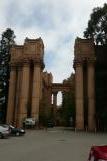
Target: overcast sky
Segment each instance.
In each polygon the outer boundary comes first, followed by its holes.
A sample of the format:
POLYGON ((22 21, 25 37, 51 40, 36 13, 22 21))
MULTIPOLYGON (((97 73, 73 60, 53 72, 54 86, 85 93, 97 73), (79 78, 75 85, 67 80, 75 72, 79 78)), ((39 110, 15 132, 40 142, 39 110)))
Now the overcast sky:
POLYGON ((88 23, 89 16, 92 11, 93 8, 98 6, 102 6, 107 0, 0 0, 0 33, 1 33, 8 27, 12 28, 14 31, 16 36, 16 40, 17 44, 23 44, 25 37, 33 38, 37 38, 40 37, 43 39, 45 47, 45 68, 48 72, 52 72, 54 82, 62 82, 64 78, 65 79, 68 78, 73 70, 73 56, 74 42, 76 37, 83 37, 83 32, 87 26, 87 21, 88 23))

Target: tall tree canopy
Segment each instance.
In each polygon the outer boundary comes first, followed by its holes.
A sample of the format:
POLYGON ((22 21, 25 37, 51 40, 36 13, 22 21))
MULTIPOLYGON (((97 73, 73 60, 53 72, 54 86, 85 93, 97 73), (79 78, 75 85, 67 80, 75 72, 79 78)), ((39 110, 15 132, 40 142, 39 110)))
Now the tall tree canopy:
POLYGON ((9 28, 7 28, 6 31, 3 32, 1 37, 0 44, 0 122, 1 120, 4 121, 6 113, 7 102, 8 98, 8 94, 9 78, 10 73, 9 69, 10 53, 10 49, 13 44, 15 43, 14 40, 15 38, 14 31, 9 28))
POLYGON ((107 4, 103 4, 105 5, 102 7, 98 7, 93 9, 93 11, 90 16, 90 20, 88 22, 88 26, 84 32, 84 37, 87 38, 93 38, 96 44, 107 44, 107 4))

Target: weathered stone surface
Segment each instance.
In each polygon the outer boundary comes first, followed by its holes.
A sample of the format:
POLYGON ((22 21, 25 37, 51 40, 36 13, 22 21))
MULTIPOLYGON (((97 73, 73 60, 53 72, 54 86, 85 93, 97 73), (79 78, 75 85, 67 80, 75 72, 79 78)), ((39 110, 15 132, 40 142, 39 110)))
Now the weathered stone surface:
POLYGON ((44 67, 44 46, 43 42, 41 38, 35 39, 30 39, 26 38, 24 44, 25 45, 14 45, 11 50, 11 63, 10 61, 11 67, 10 79, 9 90, 9 96, 7 114, 7 123, 13 123, 18 125, 16 126, 22 126, 23 120, 27 117, 33 117, 38 120, 39 118, 39 111, 40 99, 42 96, 42 75, 44 67), (19 73, 20 71, 20 75, 19 73))
POLYGON ((76 96, 76 128, 82 130, 86 128, 87 128, 92 131, 93 130, 95 130, 95 83, 94 85, 95 79, 94 80, 95 72, 94 74, 95 66, 95 60, 96 62, 95 53, 95 47, 94 43, 92 39, 83 39, 77 38, 75 42, 75 53, 74 64, 75 74, 76 96))

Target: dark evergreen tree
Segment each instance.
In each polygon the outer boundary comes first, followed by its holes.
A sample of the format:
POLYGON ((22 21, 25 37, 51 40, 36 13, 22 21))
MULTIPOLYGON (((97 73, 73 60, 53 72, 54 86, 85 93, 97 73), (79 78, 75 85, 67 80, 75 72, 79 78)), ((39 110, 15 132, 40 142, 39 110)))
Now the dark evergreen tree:
POLYGON ((2 35, 0 42, 0 122, 5 122, 6 112, 8 97, 8 92, 9 80, 10 70, 9 66, 10 56, 10 50, 11 46, 15 43, 14 40, 15 38, 14 31, 9 28, 7 28, 6 31, 3 32, 2 35))
POLYGON ((74 83, 75 83, 74 81, 75 77, 74 79, 74 74, 70 74, 72 75, 66 80, 64 80, 64 83, 68 83, 71 84, 72 87, 70 91, 68 92, 64 92, 63 95, 62 110, 62 115, 65 126, 74 126, 75 122, 75 87, 74 83))
POLYGON ((88 22, 88 26, 84 32, 84 37, 87 38, 93 38, 96 44, 107 44, 107 4, 103 4, 105 5, 102 7, 98 7, 93 9, 93 11, 90 16, 90 20, 88 22))

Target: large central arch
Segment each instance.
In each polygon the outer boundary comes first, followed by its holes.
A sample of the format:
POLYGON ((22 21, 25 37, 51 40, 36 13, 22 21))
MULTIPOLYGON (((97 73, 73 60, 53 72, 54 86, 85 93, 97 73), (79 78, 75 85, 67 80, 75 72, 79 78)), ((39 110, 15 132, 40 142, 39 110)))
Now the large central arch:
POLYGON ((56 102, 57 104, 57 96, 58 92, 62 91, 60 92, 66 92, 71 90, 71 88, 72 88, 70 83, 52 83, 52 87, 53 101, 54 107, 58 106, 57 105, 56 102))

